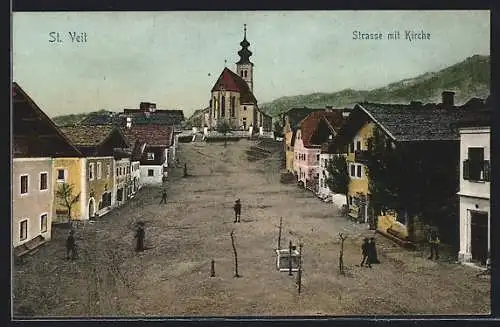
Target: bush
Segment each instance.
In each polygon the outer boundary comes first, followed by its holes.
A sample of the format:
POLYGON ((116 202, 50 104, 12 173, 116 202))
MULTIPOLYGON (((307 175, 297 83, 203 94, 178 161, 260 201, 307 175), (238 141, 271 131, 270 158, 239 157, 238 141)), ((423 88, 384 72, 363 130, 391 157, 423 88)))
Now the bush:
MULTIPOLYGON (((213 142, 224 142, 226 138, 223 136, 219 137, 219 136, 215 137, 207 137, 205 140, 210 143, 213 142)), ((227 137, 227 141, 230 142, 232 141, 233 142, 239 141, 242 137, 227 137)))
POLYGON ((192 136, 179 136, 178 139, 179 143, 188 143, 192 141, 192 136))

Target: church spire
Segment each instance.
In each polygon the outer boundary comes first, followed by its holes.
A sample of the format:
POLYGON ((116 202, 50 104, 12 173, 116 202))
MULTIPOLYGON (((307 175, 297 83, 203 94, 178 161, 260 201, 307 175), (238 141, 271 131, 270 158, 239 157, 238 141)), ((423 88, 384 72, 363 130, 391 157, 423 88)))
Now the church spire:
POLYGON ((251 63, 249 58, 252 54, 252 53, 248 48, 250 45, 246 38, 246 34, 247 30, 246 24, 244 24, 244 37, 243 41, 240 42, 240 46, 243 48, 239 51, 238 52, 239 57, 240 55, 240 60, 236 63, 239 64, 244 64, 251 63))

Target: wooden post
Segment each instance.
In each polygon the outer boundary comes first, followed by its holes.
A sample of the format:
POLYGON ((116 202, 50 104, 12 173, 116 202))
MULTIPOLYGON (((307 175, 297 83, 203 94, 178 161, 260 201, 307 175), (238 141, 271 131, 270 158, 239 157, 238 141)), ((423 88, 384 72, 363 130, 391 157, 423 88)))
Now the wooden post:
POLYGON ((210 277, 215 277, 215 262, 213 258, 211 261, 211 273, 210 277))
POLYGON ((290 239, 289 244, 289 276, 290 276, 294 275, 292 273, 292 242, 290 239))
POLYGON ((281 241, 282 225, 282 217, 280 217, 279 233, 278 238, 278 250, 282 249, 281 248, 281 241))
POLYGON ((240 277, 238 271, 238 264, 237 253, 234 240, 234 230, 232 230, 230 236, 231 234, 231 238, 232 244, 235 260, 235 273, 234 277, 240 277))
POLYGON ((299 264, 298 271, 298 292, 300 295, 301 291, 301 286, 302 268, 302 249, 303 245, 301 242, 299 245, 299 259, 298 266, 299 264))
POLYGON ((344 275, 345 274, 344 272, 343 255, 343 251, 344 241, 346 237, 341 233, 339 233, 339 234, 341 241, 341 245, 339 259, 339 270, 340 274, 344 275))

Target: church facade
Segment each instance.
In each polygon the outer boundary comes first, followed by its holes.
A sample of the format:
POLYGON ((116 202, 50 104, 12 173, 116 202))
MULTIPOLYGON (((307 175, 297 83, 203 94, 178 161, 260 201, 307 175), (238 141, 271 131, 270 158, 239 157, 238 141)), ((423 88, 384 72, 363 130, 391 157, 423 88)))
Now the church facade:
POLYGON ((252 53, 248 48, 250 45, 246 38, 246 25, 244 31, 244 39, 240 44, 242 48, 238 53, 240 59, 236 64, 236 73, 225 67, 211 90, 211 96, 208 109, 204 116, 205 120, 205 125, 211 129, 216 129, 218 124, 222 121, 227 121, 233 130, 250 130, 252 127, 254 132, 258 132, 261 126, 264 131, 272 131, 272 118, 258 108, 257 100, 253 94, 254 78, 254 64, 249 60, 252 53))

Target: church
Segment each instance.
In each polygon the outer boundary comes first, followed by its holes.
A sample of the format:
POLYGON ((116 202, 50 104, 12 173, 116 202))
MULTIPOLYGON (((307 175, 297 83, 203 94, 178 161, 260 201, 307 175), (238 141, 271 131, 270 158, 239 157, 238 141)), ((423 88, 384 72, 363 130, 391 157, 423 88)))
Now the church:
POLYGON ((263 131, 272 131, 272 118, 258 108, 257 100, 253 93, 254 81, 254 64, 249 60, 253 53, 248 49, 250 45, 246 38, 246 23, 244 29, 244 39, 240 43, 241 49, 238 53, 240 59, 236 64, 236 73, 225 67, 211 90, 211 98, 209 102, 209 107, 204 116, 205 125, 211 129, 215 129, 218 123, 225 119, 230 125, 232 130, 249 130, 252 128, 253 132, 258 132, 262 126, 263 131))

